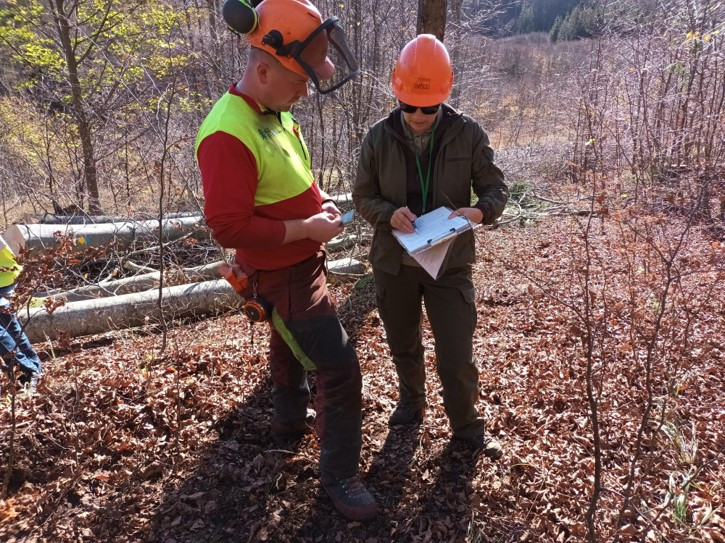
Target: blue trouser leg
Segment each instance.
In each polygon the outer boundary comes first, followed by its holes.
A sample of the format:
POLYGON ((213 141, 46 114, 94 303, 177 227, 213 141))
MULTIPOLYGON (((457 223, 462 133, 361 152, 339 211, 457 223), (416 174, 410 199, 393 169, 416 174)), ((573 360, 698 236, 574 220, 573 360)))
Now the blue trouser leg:
POLYGON ((30 343, 19 322, 15 316, 8 313, 3 313, 0 307, 0 356, 7 359, 12 352, 15 359, 24 371, 40 373, 42 368, 40 359, 30 343))

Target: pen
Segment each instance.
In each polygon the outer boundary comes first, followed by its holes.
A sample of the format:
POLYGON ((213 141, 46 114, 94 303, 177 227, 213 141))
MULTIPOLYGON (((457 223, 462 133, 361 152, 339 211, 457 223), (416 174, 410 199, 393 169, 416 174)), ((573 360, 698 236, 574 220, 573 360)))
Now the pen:
POLYGON ((414 232, 417 232, 417 228, 415 224, 415 220, 413 220, 412 222, 411 220, 412 227, 413 225, 414 232))

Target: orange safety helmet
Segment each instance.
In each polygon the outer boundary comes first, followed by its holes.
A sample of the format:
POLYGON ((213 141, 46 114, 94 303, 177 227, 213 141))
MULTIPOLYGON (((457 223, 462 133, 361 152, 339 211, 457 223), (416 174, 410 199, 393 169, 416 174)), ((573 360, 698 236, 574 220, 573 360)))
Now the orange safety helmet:
POLYGON ((310 78, 321 93, 331 92, 361 72, 354 57, 349 48, 344 30, 336 17, 329 18, 323 22, 319 10, 308 0, 226 0, 223 9, 224 20, 233 31, 247 36, 251 46, 261 49, 271 54, 287 69, 306 78, 310 78))
POLYGON ((406 44, 397 61, 392 76, 393 91, 397 99, 405 104, 420 107, 436 105, 445 101, 450 95, 453 84, 453 71, 449 55, 444 45, 432 34, 421 34, 406 44))
POLYGON ((259 19, 258 27, 248 36, 252 46, 266 51, 274 56, 286 68, 304 77, 308 77, 308 75, 298 62, 291 57, 277 56, 277 49, 285 44, 297 41, 302 42, 322 24, 322 18, 316 7, 307 0, 264 0, 256 8, 259 19))

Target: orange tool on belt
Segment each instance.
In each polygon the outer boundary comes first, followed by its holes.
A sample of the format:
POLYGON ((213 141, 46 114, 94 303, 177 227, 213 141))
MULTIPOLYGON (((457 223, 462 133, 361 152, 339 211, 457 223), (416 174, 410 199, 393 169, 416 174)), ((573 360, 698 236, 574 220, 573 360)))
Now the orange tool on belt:
POLYGON ((224 262, 219 265, 218 270, 219 272, 227 281, 240 295, 248 285, 248 277, 243 271, 241 277, 237 276, 234 272, 232 265, 224 262))
MULTIPOLYGON (((316 369, 316 365, 305 353, 272 304, 258 297, 256 293, 256 284, 253 284, 253 297, 246 299, 241 311, 253 322, 261 322, 269 320, 291 350, 294 355, 304 368, 309 371, 316 369)), ((220 273, 238 293, 244 298, 243 293, 249 284, 249 276, 243 272, 239 275, 235 274, 233 267, 227 263, 221 263, 218 269, 220 273)))
POLYGON ((249 284, 249 278, 247 274, 243 272, 238 276, 234 271, 233 266, 227 263, 221 263, 218 269, 220 273, 245 301, 241 311, 253 322, 262 322, 268 320, 272 315, 272 305, 256 295, 256 285, 254 285, 254 292, 252 298, 246 298, 243 293, 249 284))

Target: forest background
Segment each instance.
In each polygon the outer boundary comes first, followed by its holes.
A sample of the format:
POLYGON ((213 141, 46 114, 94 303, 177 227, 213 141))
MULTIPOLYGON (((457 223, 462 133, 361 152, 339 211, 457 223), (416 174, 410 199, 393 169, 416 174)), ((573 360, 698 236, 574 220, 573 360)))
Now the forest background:
MULTIPOLYGON (((275 452, 256 436, 268 419, 262 348, 247 324, 235 317, 179 327, 167 350, 166 337, 114 335, 87 344, 76 340, 42 347, 51 369, 36 399, 24 398, 4 382, 3 441, 4 477, 0 508, 0 534, 14 540, 127 541, 463 541, 723 541, 723 276, 725 59, 723 55, 725 4, 715 0, 455 0, 441 1, 320 0, 320 12, 341 18, 364 75, 330 96, 314 94, 296 106, 320 185, 331 194, 350 191, 360 144, 367 128, 394 106, 389 74, 400 48, 415 35, 421 10, 443 5, 445 40, 453 61, 456 81, 449 103, 483 123, 511 189, 512 201, 497 230, 485 233, 476 270, 481 331, 477 350, 491 364, 482 374, 482 397, 492 430, 506 436, 512 459, 500 467, 461 468, 472 460, 447 446, 444 415, 410 439, 422 448, 413 450, 387 433, 384 420, 395 395, 387 369, 372 363, 387 356, 368 283, 333 286, 373 390, 367 390, 365 471, 385 509, 384 519, 365 527, 336 520, 323 498, 314 503, 313 452, 275 452), (416 472, 403 482, 394 476, 400 465, 416 472), (244 333, 235 340, 222 332, 232 324, 244 333)), ((193 154, 196 130, 213 103, 242 73, 246 59, 244 40, 232 34, 220 19, 221 1, 8 0, 0 4, 0 187, 4 229, 32 214, 70 212, 145 217, 203 209, 202 189, 193 154)), ((86 278, 94 263, 63 259, 76 278, 86 278)))

